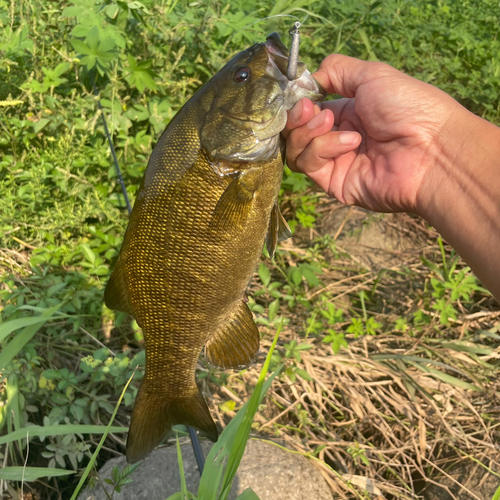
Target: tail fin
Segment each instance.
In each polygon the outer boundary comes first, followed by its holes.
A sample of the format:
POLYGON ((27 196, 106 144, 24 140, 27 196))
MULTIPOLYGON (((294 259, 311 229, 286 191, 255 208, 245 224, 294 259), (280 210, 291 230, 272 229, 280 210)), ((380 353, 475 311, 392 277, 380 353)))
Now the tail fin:
MULTIPOLYGON (((194 427, 206 434, 208 438, 215 442, 218 437, 218 433, 203 396, 199 391, 191 398, 171 400, 159 397, 142 386, 138 394, 133 412, 127 441, 126 452, 127 462, 131 464, 135 463, 146 457, 155 447, 159 445, 171 429, 173 425, 182 424, 194 427)), ((144 381, 143 385, 148 382, 144 381)))

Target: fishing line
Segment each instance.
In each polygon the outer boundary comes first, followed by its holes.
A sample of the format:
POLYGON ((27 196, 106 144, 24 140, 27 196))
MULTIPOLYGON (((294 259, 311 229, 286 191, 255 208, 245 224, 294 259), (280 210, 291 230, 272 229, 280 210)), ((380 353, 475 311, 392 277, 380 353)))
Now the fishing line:
POLYGON ((292 38, 292 41, 289 53, 290 52, 287 69, 287 77, 290 82, 297 78, 297 73, 299 53, 300 35, 299 30, 308 18, 309 14, 306 15, 302 22, 301 22, 299 18, 290 14, 279 14, 276 15, 265 17, 247 25, 234 34, 238 33, 249 27, 266 20, 277 17, 291 17, 297 20, 289 31, 292 38))
POLYGON ((242 28, 236 32, 235 33, 235 34, 240 32, 247 28, 266 20, 277 17, 291 17, 295 19, 299 22, 299 25, 295 27, 299 28, 304 24, 307 19, 309 15, 307 13, 303 21, 301 23, 299 18, 293 15, 289 14, 276 14, 278 15, 267 16, 269 17, 262 18, 247 25, 242 28))
MULTIPOLYGON (((103 108, 94 82, 94 89, 93 91, 97 98, 97 104, 100 111, 104 127, 105 134, 114 160, 115 167, 121 186, 123 195, 124 195, 129 215, 131 214, 132 209, 119 164, 117 158, 115 150, 109 131, 103 108)), ((202 474, 204 467, 205 461, 198 435, 195 429, 188 426, 189 435, 200 475, 202 474)))
POLYGON ((129 216, 132 210, 132 209, 121 171, 117 158, 115 150, 108 128, 103 109, 99 95, 97 91, 96 85, 97 73, 94 78, 93 91, 94 94, 97 98, 97 103, 99 110, 100 110, 106 137, 114 160, 115 168, 119 181, 121 185, 122 192, 124 196, 129 216))

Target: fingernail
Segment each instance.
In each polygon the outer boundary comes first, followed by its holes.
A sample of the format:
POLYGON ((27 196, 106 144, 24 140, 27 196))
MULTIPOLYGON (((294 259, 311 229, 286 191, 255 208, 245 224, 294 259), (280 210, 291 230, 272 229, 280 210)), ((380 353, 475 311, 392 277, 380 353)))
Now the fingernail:
POLYGON ((339 134, 339 142, 342 144, 347 145, 351 145, 356 143, 360 135, 356 132, 343 132, 339 134))
POLYGON ((302 117, 303 104, 301 99, 292 109, 290 112, 290 116, 289 117, 292 122, 296 122, 302 117))
POLYGON ((326 113, 321 112, 316 115, 307 123, 307 127, 312 130, 316 128, 318 128, 323 124, 325 119, 326 113))

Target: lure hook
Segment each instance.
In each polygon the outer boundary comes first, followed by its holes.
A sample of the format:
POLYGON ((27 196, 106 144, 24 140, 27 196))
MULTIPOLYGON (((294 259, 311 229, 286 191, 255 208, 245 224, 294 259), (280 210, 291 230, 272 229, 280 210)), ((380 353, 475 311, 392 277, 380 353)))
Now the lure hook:
POLYGON ((297 21, 294 24, 293 28, 289 30, 289 34, 292 36, 292 40, 289 59, 287 69, 287 77, 291 82, 297 78, 297 73, 299 53, 300 36, 299 29, 302 23, 297 21))

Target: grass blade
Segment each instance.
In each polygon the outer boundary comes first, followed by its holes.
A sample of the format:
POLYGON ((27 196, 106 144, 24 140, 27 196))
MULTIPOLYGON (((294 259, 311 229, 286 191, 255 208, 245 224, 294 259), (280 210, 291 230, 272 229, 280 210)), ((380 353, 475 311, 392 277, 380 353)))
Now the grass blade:
MULTIPOLYGON (((22 439, 26 438, 39 437, 44 438, 50 436, 73 434, 104 434, 109 427, 102 425, 75 425, 67 425, 37 426, 32 426, 21 428, 4 436, 0 436, 0 445, 22 439)), ((128 432, 128 427, 122 427, 114 426, 110 428, 108 432, 117 433, 121 433, 128 432)))
POLYGON ((280 324, 259 377, 258 381, 250 399, 248 402, 248 406, 244 414, 243 421, 239 427, 231 447, 227 465, 224 476, 220 500, 225 500, 229 494, 233 479, 245 450, 246 445, 250 432, 253 419, 260 403, 265 393, 263 389, 264 384, 271 360, 272 355, 278 339, 281 329, 280 324))
POLYGON ((493 500, 500 500, 500 486, 499 486, 494 495, 492 499, 493 500))
POLYGON ((474 391, 483 392, 481 388, 475 385, 469 383, 440 371, 411 361, 409 363, 422 371, 430 374, 434 376, 442 381, 461 388, 474 391))
POLYGON ((39 316, 31 316, 14 319, 15 320, 10 320, 0 325, 0 342, 2 342, 9 334, 18 329, 23 328, 29 326, 36 325, 47 321, 39 316))
POLYGON ((176 433, 176 437, 177 453, 181 484, 180 500, 191 500, 196 498, 192 493, 187 490, 184 467, 181 448, 179 442, 178 433, 176 433))
POLYGON ((19 481, 29 481, 34 481, 42 477, 51 476, 49 477, 65 476, 75 474, 75 471, 71 471, 55 468, 11 466, 13 467, 5 467, 0 470, 0 480, 19 481))
MULTIPOLYGON (((16 374, 12 374, 7 377, 5 384, 5 390, 7 398, 6 415, 7 429, 10 431, 18 431, 21 427, 21 416, 22 414, 19 402, 18 380, 16 374)), ((26 435, 20 437, 18 441, 20 449, 22 449, 21 444, 21 438, 26 437, 26 435)), ((2 428, 5 422, 0 422, 0 428, 2 428)))
POLYGON ((90 472, 105 441, 107 436, 111 429, 112 423, 113 422, 125 393, 135 374, 136 370, 134 370, 123 390, 115 407, 114 411, 112 415, 109 423, 106 427, 105 431, 96 449, 83 473, 81 478, 77 486, 72 495, 70 500, 75 500, 77 497, 90 472))
POLYGON ((281 369, 276 370, 270 378, 264 383, 265 378, 276 343, 281 329, 280 325, 267 357, 255 388, 249 401, 239 411, 220 436, 218 441, 212 448, 206 460, 204 471, 200 482, 198 497, 204 500, 223 500, 227 498, 235 474, 242 457, 250 431, 254 416, 266 392, 281 369), (218 492, 222 481, 222 488, 219 496, 218 492), (227 465, 224 472, 224 465, 227 459, 227 465))
MULTIPOLYGON (((6 345, 0 354, 0 370, 2 370, 21 350, 33 337, 38 331, 54 314, 62 305, 62 303, 46 310, 42 315, 38 317, 39 321, 27 326, 6 345)), ((8 325, 12 322, 10 321, 2 325, 7 328, 3 331, 8 331, 8 325)), ((12 320, 13 323, 19 320, 12 320)), ((36 319, 34 318, 25 318, 28 319, 36 319)))
POLYGON ((238 500, 260 500, 258 496, 253 490, 252 488, 247 488, 235 499, 238 500))

